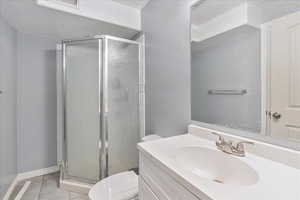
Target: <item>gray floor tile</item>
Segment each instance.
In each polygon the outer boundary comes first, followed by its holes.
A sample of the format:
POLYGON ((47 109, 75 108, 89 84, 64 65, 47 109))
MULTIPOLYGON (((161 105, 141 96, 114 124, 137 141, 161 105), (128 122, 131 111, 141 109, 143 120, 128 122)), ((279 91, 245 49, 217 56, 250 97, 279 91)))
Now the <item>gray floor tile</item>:
POLYGON ((36 177, 26 180, 23 181, 18 184, 13 195, 10 200, 14 200, 14 198, 27 180, 32 182, 22 198, 22 200, 89 200, 88 196, 87 195, 70 192, 63 190, 58 187, 59 175, 59 173, 53 173, 55 174, 51 174, 43 176, 36 177))
POLYGON ((72 192, 70 192, 70 200, 89 200, 88 195, 80 194, 72 192))
POLYGON ((22 182, 18 183, 15 187, 12 193, 9 198, 9 200, 14 200, 17 195, 22 188, 24 184, 23 180, 22 182))
POLYGON ((44 176, 43 178, 46 180, 49 179, 55 180, 54 179, 58 181, 59 179, 59 173, 57 173, 59 172, 45 175, 44 176))
POLYGON ((39 196, 39 200, 46 200, 50 199, 61 200, 69 200, 69 192, 63 190, 59 188, 58 187, 58 180, 59 182, 58 176, 55 175, 57 174, 53 174, 51 175, 46 175, 44 176, 41 191, 39 196))
POLYGON ((43 178, 44 177, 40 176, 38 177, 37 177, 29 179, 30 182, 31 180, 31 183, 29 187, 25 193, 24 194, 22 198, 22 200, 38 200, 39 194, 41 190, 43 179, 43 178))
POLYGON ((39 176, 35 177, 29 179, 27 179, 33 183, 41 183, 43 180, 43 176, 39 176))

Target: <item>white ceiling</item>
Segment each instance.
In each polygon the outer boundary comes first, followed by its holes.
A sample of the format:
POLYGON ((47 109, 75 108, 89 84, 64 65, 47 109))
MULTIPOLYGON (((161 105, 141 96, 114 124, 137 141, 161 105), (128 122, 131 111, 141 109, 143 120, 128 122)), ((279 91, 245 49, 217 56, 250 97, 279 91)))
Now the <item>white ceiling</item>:
POLYGON ((261 8, 263 21, 265 22, 270 21, 277 18, 296 12, 300 11, 300 0, 252 0, 250 1, 261 8))
POLYGON ((196 25, 202 24, 217 16, 222 14, 239 5, 246 1, 244 0, 204 0, 202 3, 198 4, 197 5, 192 11, 192 20, 193 24, 198 24, 196 25))
POLYGON ((223 43, 230 43, 234 42, 238 38, 240 38, 241 41, 244 38, 249 38, 249 34, 258 33, 259 33, 259 29, 250 26, 244 25, 237 28, 227 31, 223 33, 202 41, 198 42, 192 42, 192 53, 197 53, 197 52, 206 50, 209 48, 216 47, 223 43))
POLYGON ((11 26, 21 32, 34 35, 52 38, 58 40, 65 39, 80 38, 88 36, 100 35, 105 34, 112 35, 125 38, 130 38, 139 32, 135 30, 104 22, 104 21, 95 20, 75 15, 70 14, 63 12, 35 5, 35 0, 0 0, 0 8, 1 13, 5 18, 11 26))
POLYGON ((271 20, 300 10, 300 0, 203 0, 203 2, 198 4, 192 11, 192 23, 195 25, 199 25, 204 23, 211 19, 228 11, 242 4, 243 3, 248 2, 253 4, 261 8, 263 21, 266 22, 271 20))
POLYGON ((131 7, 139 9, 141 9, 151 0, 111 0, 121 4, 131 7))

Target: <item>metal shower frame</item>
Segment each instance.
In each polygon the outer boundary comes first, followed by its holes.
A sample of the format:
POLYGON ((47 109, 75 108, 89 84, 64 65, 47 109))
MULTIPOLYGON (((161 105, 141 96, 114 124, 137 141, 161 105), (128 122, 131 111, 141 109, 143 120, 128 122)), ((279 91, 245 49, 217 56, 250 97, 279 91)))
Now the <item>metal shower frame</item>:
POLYGON ((66 75, 67 71, 66 60, 66 46, 69 44, 80 42, 98 40, 98 57, 99 61, 98 65, 99 69, 98 80, 98 98, 99 104, 98 111, 100 119, 99 124, 100 129, 99 138, 99 180, 100 180, 108 176, 108 148, 109 144, 108 137, 108 126, 107 119, 109 110, 108 109, 108 54, 109 56, 108 47, 108 41, 110 40, 122 42, 129 44, 134 44, 138 45, 139 58, 139 128, 140 139, 145 136, 145 76, 144 53, 144 46, 143 42, 139 42, 107 35, 94 36, 96 37, 91 38, 68 40, 63 40, 62 43, 62 99, 63 139, 63 154, 62 158, 63 162, 60 167, 61 169, 61 180, 65 179, 66 176, 76 180, 82 181, 88 183, 94 183, 94 181, 89 180, 71 176, 67 174, 68 163, 67 154, 67 132, 66 121, 67 117, 66 106, 67 101, 66 96, 67 84, 66 75))

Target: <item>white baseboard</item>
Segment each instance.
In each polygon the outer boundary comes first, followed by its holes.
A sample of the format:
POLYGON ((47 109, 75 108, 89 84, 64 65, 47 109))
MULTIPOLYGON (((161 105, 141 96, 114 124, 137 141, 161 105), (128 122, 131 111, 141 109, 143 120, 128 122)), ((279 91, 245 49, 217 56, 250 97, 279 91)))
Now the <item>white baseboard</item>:
POLYGON ((28 179, 35 177, 44 175, 54 173, 59 171, 59 167, 57 166, 52 166, 52 167, 36 170, 28 172, 23 173, 19 173, 15 178, 7 191, 3 199, 4 200, 9 200, 9 198, 18 182, 23 180, 28 179))
POLYGON ((49 174, 60 171, 58 166, 52 166, 52 167, 36 170, 28 172, 18 174, 17 177, 18 181, 19 181, 35 177, 44 175, 49 174))

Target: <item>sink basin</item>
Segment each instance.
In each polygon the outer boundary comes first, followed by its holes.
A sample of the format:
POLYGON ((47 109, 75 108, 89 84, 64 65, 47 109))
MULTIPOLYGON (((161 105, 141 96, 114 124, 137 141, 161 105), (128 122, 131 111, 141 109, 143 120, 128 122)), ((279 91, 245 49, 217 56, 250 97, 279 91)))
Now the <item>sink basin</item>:
POLYGON ((175 159, 179 166, 192 173, 196 176, 221 184, 248 186, 257 183, 259 177, 256 171, 250 166, 246 163, 239 159, 231 155, 226 154, 218 150, 215 150, 203 147, 184 147, 177 150, 176 154, 175 159))

